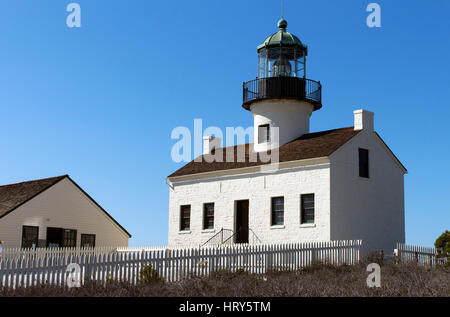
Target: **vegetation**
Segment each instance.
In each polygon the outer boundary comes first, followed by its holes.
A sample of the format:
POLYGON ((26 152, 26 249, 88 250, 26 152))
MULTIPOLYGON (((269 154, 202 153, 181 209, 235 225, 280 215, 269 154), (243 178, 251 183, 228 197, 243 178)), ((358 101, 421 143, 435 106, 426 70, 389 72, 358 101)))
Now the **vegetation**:
POLYGON ((161 280, 156 270, 152 268, 151 264, 143 268, 141 272, 140 273, 140 278, 142 283, 146 284, 158 282, 161 280))
POLYGON ((232 273, 224 271, 215 272, 209 277, 194 277, 173 283, 167 283, 161 280, 154 274, 154 270, 150 267, 142 272, 142 276, 146 283, 135 285, 113 281, 103 285, 93 282, 78 288, 66 288, 46 286, 13 290, 9 289, 0 290, 0 297, 5 296, 129 296, 137 297, 148 296, 154 297, 177 296, 186 297, 209 296, 226 296, 230 297, 267 296, 374 296, 443 296, 450 297, 450 269, 442 266, 434 267, 419 266, 415 264, 397 264, 393 263, 381 266, 381 288, 368 288, 366 284, 368 273, 366 269, 367 262, 353 266, 335 266, 316 264, 302 270, 289 272, 283 272, 275 271, 268 274, 260 275, 249 274, 242 270, 232 273))
POLYGON ((450 264, 450 231, 446 230, 435 242, 435 247, 440 257, 447 257, 447 261, 446 265, 449 266, 450 264))

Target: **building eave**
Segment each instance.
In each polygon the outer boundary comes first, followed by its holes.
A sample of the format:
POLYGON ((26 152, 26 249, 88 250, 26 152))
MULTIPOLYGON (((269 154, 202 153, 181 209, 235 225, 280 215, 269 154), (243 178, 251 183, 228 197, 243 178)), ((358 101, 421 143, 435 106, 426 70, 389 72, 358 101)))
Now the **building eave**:
POLYGON ((263 174, 267 174, 277 170, 292 168, 303 166, 320 165, 318 164, 330 163, 330 160, 328 156, 324 156, 326 157, 321 157, 306 159, 291 161, 284 162, 272 164, 267 164, 255 166, 240 168, 230 169, 215 171, 192 174, 179 176, 174 176, 166 178, 172 183, 197 180, 197 181, 220 177, 232 176, 239 175, 259 173, 263 174))

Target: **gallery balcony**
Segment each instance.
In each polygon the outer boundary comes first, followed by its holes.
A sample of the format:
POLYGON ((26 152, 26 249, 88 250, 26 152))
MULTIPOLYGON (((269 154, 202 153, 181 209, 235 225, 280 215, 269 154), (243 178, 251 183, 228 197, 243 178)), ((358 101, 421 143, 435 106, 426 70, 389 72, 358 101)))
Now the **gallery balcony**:
POLYGON ((250 104, 256 101, 271 99, 293 99, 310 102, 314 106, 314 110, 318 110, 322 107, 321 98, 321 83, 313 80, 296 77, 281 76, 279 77, 257 78, 253 80, 243 83, 243 108, 250 110, 250 104))

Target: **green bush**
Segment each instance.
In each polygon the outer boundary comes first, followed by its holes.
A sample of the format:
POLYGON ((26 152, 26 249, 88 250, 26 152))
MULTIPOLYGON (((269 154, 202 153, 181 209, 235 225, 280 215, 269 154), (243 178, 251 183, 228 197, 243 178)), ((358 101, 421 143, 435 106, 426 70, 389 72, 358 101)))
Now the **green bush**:
POLYGON ((140 279, 142 283, 152 283, 159 282, 161 279, 155 269, 153 269, 151 264, 150 264, 146 266, 140 271, 140 279))
POLYGON ((435 246, 440 257, 447 257, 447 261, 446 266, 450 266, 450 231, 446 230, 442 235, 437 238, 435 242, 435 246))

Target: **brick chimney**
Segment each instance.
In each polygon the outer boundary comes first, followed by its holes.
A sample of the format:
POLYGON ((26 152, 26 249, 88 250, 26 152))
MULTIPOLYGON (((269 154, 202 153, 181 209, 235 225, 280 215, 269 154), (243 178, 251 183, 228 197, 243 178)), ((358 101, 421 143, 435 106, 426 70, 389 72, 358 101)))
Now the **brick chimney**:
POLYGON ((209 154, 211 154, 212 151, 214 151, 214 149, 222 147, 221 140, 222 142, 221 138, 218 138, 214 136, 204 136, 203 139, 203 153, 204 155, 209 154))
POLYGON ((355 110, 354 113, 354 130, 364 130, 372 132, 374 129, 374 113, 366 110, 361 109, 359 110, 355 110))

